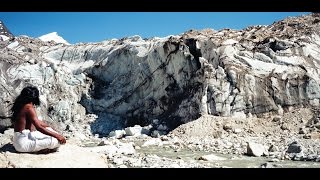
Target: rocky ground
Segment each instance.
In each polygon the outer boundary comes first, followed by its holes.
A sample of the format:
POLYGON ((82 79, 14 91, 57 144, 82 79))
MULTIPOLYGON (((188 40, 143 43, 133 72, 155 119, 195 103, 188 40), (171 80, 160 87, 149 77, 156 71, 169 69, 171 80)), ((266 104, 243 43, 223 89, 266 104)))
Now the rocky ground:
POLYGON ((169 135, 178 137, 191 149, 214 151, 215 152, 231 154, 239 154, 257 156, 266 156, 271 158, 296 160, 320 161, 319 130, 318 116, 314 111, 308 108, 301 108, 297 109, 292 109, 281 116, 272 116, 261 118, 249 118, 243 119, 208 116, 204 116, 197 120, 179 127, 170 133, 169 135))
POLYGON ((67 144, 62 146, 59 151, 51 154, 35 154, 17 153, 12 146, 11 141, 13 130, 9 129, 0 135, 1 148, 0 149, 0 167, 89 167, 108 168, 157 167, 173 168, 184 167, 192 167, 196 168, 215 167, 282 167, 281 162, 292 162, 291 167, 295 167, 294 163, 300 163, 306 161, 311 161, 315 164, 303 165, 307 167, 320 167, 320 137, 318 115, 316 110, 307 108, 299 108, 297 109, 290 109, 281 116, 268 116, 257 118, 253 117, 244 119, 238 118, 231 118, 211 116, 206 115, 194 121, 182 125, 170 132, 166 135, 162 135, 164 127, 160 124, 150 132, 151 136, 144 134, 142 128, 138 126, 117 131, 118 132, 124 132, 120 137, 116 132, 110 133, 110 137, 89 137, 85 140, 76 136, 69 136, 67 144), (232 165, 233 160, 238 166, 232 165), (142 129, 140 132, 134 131, 138 129, 142 129), (251 158, 249 162, 245 159, 251 158), (222 164, 229 164, 228 166, 222 164))

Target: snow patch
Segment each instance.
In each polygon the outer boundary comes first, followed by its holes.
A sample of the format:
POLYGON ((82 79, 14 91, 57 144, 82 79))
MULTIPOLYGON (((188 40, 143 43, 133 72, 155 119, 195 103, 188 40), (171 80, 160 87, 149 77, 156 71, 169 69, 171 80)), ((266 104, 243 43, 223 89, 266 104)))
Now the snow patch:
POLYGON ((9 49, 13 49, 19 45, 19 43, 20 42, 16 41, 12 43, 7 46, 9 49))
POLYGON ((38 37, 39 39, 45 42, 49 41, 53 41, 57 43, 62 43, 68 45, 69 45, 71 44, 67 42, 67 41, 57 34, 57 32, 54 32, 38 37))
POLYGON ((10 38, 4 35, 0 35, 0 41, 2 38, 2 41, 5 41, 10 39, 10 38))
POLYGON ((238 41, 231 39, 229 39, 225 41, 221 44, 224 45, 231 45, 239 43, 238 41))

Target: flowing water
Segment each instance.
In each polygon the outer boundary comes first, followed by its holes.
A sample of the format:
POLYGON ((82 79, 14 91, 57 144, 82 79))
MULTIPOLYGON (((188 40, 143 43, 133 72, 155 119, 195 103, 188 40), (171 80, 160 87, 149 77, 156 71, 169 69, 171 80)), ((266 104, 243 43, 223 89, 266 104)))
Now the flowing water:
MULTIPOLYGON (((280 160, 276 162, 271 162, 272 158, 260 157, 255 157, 243 155, 223 154, 216 153, 203 151, 196 151, 188 149, 183 149, 175 150, 171 148, 164 146, 149 146, 145 147, 141 146, 141 142, 136 142, 136 144, 139 144, 140 148, 135 151, 140 154, 149 155, 156 155, 159 157, 163 157, 168 158, 173 160, 177 160, 181 159, 185 162, 194 163, 199 163, 212 168, 218 167, 231 168, 259 168, 262 164, 267 163, 272 166, 276 168, 320 168, 320 162, 302 161, 280 160), (225 160, 219 160, 209 161, 199 160, 200 156, 208 155, 212 154, 219 157, 225 160)), ((98 146, 96 142, 87 143, 83 146, 88 147, 93 147, 98 146)))
POLYGON ((320 162, 300 161, 281 160, 278 162, 270 162, 271 158, 261 157, 253 157, 242 155, 219 154, 210 152, 198 151, 194 151, 186 149, 177 151, 172 149, 166 149, 162 147, 152 146, 147 147, 143 147, 136 152, 143 153, 147 155, 151 154, 172 159, 181 159, 187 162, 195 162, 203 164, 210 167, 219 167, 242 168, 256 168, 263 164, 267 162, 273 165, 277 168, 320 168, 320 162), (198 159, 204 155, 208 155, 213 154, 219 157, 225 158, 225 160, 205 161, 198 159))

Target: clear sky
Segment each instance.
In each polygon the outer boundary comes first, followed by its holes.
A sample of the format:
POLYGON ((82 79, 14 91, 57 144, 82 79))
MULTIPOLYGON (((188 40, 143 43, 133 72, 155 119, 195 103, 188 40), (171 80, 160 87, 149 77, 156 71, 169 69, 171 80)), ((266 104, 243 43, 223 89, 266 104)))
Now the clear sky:
POLYGON ((289 16, 297 16, 310 13, 304 12, 0 12, 0 18, 11 32, 16 36, 23 35, 27 35, 31 37, 36 37, 53 32, 57 32, 61 36, 70 43, 87 42, 96 42, 114 38, 121 38, 135 35, 139 35, 143 38, 160 37, 164 37, 170 35, 178 35, 191 29, 195 29, 199 30, 207 28, 218 30, 225 28, 235 29, 239 30, 252 25, 269 25, 276 21, 281 20, 289 16))

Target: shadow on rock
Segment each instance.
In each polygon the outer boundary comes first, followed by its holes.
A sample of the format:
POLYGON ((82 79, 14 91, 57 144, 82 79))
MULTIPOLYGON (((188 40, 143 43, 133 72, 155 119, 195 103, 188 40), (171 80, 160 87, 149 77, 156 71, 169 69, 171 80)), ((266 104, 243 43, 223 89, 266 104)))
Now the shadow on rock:
POLYGON ((108 136, 110 132, 116 130, 123 129, 125 126, 124 120, 120 117, 115 115, 103 113, 100 113, 96 119, 90 124, 92 134, 98 134, 100 138, 101 137, 108 136))
POLYGON ((4 145, 0 148, 0 152, 8 152, 17 153, 17 152, 14 147, 12 143, 8 143, 4 145))

